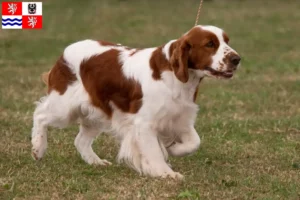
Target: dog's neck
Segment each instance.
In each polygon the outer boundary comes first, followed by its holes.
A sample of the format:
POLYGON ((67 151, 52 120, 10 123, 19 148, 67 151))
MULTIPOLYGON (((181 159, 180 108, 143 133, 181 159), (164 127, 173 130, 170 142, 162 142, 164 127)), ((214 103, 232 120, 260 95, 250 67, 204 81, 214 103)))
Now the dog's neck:
POLYGON ((177 40, 171 40, 163 46, 158 47, 153 53, 152 57, 150 61, 152 70, 154 71, 152 75, 154 79, 163 81, 168 88, 172 91, 173 98, 188 99, 194 102, 194 94, 198 87, 200 82, 204 78, 205 74, 200 70, 188 69, 189 75, 189 80, 185 83, 181 82, 175 75, 170 62, 172 55, 177 44, 176 43, 177 40))

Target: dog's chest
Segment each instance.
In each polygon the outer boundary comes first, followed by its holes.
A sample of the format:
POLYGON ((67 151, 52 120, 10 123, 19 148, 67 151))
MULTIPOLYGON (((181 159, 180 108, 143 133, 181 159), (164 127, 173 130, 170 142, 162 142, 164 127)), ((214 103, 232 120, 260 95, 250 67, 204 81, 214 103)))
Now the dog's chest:
POLYGON ((195 115, 193 114, 197 112, 197 110, 198 106, 192 101, 191 100, 177 99, 168 99, 162 107, 160 111, 161 112, 165 114, 165 117, 164 115, 165 120, 171 121, 176 123, 180 121, 185 120, 188 118, 195 115))
POLYGON ((170 134, 166 132, 173 132, 177 129, 181 129, 182 127, 186 127, 193 123, 196 116, 198 110, 198 106, 193 102, 193 94, 189 94, 192 92, 185 90, 183 91, 172 91, 166 92, 158 96, 154 99, 152 99, 150 103, 151 105, 149 109, 147 108, 149 114, 151 115, 152 121, 154 121, 157 128, 160 132, 164 132, 168 135, 170 134))
POLYGON ((197 114, 198 108, 198 106, 192 102, 188 102, 177 99, 166 102, 165 106, 159 112, 163 115, 158 115, 160 116, 159 120, 156 121, 158 126, 157 125, 160 140, 162 141, 165 146, 169 146, 176 138, 181 137, 180 135, 183 133, 193 125, 197 114))
POLYGON ((157 82, 151 84, 151 92, 145 98, 145 110, 149 115, 153 115, 155 121, 159 121, 160 127, 170 127, 170 123, 173 126, 183 121, 189 121, 195 117, 198 109, 198 106, 194 102, 194 96, 198 86, 199 80, 192 78, 187 83, 183 84, 175 80, 174 82, 173 74, 169 73, 170 74, 164 73, 164 82, 157 82))

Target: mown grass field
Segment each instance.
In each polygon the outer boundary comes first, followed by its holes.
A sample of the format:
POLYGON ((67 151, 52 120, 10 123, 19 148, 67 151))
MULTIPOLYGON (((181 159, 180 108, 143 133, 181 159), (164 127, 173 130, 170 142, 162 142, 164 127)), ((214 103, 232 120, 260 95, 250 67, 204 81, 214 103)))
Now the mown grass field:
POLYGON ((0 30, 0 199, 185 199, 270 199, 287 199, 296 200, 300 199, 300 28, 300 0, 230 0, 205 0, 199 23, 216 25, 225 29, 231 38, 230 44, 243 56, 242 66, 232 80, 223 80, 205 79, 200 86, 198 100, 200 110, 197 120, 196 127, 202 139, 202 145, 196 154, 182 158, 170 158, 173 167, 185 175, 185 181, 176 181, 169 179, 156 179, 140 176, 130 169, 115 162, 118 148, 110 136, 99 137, 94 144, 94 149, 99 156, 114 162, 112 167, 97 167, 89 166, 82 161, 73 144, 74 139, 78 131, 76 127, 63 130, 51 129, 48 136, 49 148, 43 160, 36 162, 31 158, 30 134, 32 125, 33 103, 45 94, 45 88, 40 78, 41 73, 51 68, 65 46, 75 41, 90 38, 122 43, 129 46, 140 47, 158 46, 180 36, 193 26, 199 0, 163 0, 159 1, 143 0, 92 0, 88 1, 72 0, 52 0, 43 2, 44 27, 41 31, 0 30))

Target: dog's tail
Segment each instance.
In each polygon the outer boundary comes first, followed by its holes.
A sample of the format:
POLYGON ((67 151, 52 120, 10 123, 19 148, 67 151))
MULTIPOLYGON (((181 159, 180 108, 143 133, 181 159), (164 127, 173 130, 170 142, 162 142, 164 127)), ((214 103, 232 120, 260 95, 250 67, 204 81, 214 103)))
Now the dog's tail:
POLYGON ((42 81, 48 86, 49 86, 49 77, 50 71, 48 72, 44 72, 41 76, 42 81))

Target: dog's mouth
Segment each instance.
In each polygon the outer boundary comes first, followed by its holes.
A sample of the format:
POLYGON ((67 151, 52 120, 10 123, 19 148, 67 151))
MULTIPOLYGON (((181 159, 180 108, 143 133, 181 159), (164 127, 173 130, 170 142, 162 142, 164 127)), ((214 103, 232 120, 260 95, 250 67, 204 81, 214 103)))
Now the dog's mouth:
POLYGON ((207 67, 204 69, 210 73, 206 75, 213 76, 220 78, 225 78, 227 79, 232 78, 233 74, 234 74, 234 70, 220 71, 214 70, 214 69, 210 67, 207 67))

